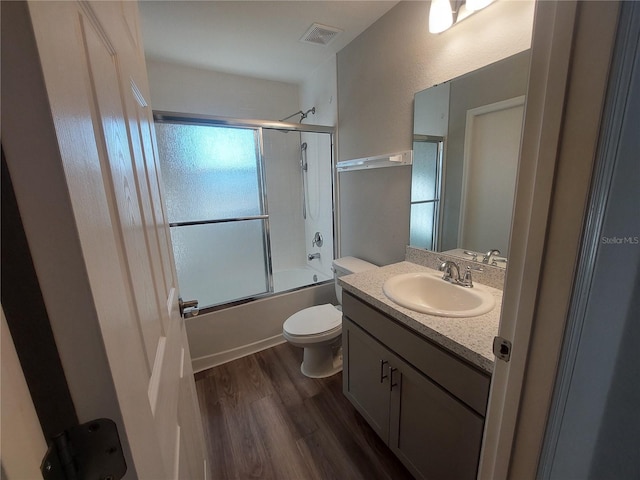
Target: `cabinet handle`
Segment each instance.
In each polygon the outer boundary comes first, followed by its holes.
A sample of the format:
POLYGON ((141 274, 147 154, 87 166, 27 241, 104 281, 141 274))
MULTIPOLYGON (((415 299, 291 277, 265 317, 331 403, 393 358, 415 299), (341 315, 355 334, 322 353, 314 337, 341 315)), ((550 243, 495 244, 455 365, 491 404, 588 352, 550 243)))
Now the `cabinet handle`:
POLYGON ((394 387, 398 385, 398 383, 394 383, 393 377, 393 373, 398 370, 397 369, 397 368, 390 367, 389 369, 390 381, 390 391, 392 391, 394 387))
POLYGON ((380 360, 380 383, 383 383, 384 379, 389 377, 387 376, 389 375, 384 374, 384 368, 385 364, 388 364, 388 361, 384 360, 380 360))

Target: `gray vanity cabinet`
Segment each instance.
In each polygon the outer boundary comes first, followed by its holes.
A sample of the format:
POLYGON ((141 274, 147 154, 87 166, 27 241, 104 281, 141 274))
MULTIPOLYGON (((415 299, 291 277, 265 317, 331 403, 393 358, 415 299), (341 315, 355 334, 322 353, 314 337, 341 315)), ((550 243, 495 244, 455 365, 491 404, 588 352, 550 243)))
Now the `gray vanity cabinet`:
POLYGON ((343 389, 345 394, 363 416, 378 435, 387 443, 389 438, 390 421, 391 384, 389 380, 389 362, 393 355, 382 345, 345 318, 343 322, 343 372, 349 372, 348 376, 343 373, 343 389))
MULTIPOLYGON (((475 479, 479 457, 488 389, 488 377, 464 364, 378 311, 347 293, 343 298, 343 352, 344 356, 343 385, 344 394, 416 478, 435 479, 475 479), (422 365, 410 364, 405 354, 410 358, 422 358, 428 364, 437 359, 437 364, 424 369, 436 372, 443 368, 446 375, 464 372, 477 380, 475 387, 480 387, 475 396, 465 387, 462 396, 482 410, 478 412, 422 371, 422 365), (442 363, 443 359, 459 362, 452 368, 442 363), (431 349, 436 349, 435 356, 425 353, 431 349), (415 339, 418 343, 413 344, 407 339, 415 339), (455 370, 462 365, 463 370, 455 370)), ((451 384, 457 389, 458 380, 451 384)))

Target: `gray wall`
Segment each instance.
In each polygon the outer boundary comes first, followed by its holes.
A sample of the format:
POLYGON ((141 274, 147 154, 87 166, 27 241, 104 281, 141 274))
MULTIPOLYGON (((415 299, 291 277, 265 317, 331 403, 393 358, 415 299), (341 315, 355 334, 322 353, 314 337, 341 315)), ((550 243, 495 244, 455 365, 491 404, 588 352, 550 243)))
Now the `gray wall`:
POLYGON ((382 265, 404 260, 405 248, 409 239, 409 216, 411 169, 410 165, 369 170, 363 170, 340 173, 340 201, 342 206, 340 222, 342 227, 342 256, 352 255, 378 265, 382 265))
MULTIPOLYGON (((337 57, 338 103, 338 160, 345 160, 412 149, 413 97, 416 92, 530 48, 534 2, 497 2, 440 35, 427 33, 429 2, 401 2, 340 52, 337 57)), ((410 175, 407 168, 398 167, 368 171, 366 177, 354 178, 364 171, 340 174, 341 254, 358 256, 377 264, 387 264, 402 260, 409 237, 409 203, 410 175), (372 219, 378 220, 378 227, 371 225, 372 219)))

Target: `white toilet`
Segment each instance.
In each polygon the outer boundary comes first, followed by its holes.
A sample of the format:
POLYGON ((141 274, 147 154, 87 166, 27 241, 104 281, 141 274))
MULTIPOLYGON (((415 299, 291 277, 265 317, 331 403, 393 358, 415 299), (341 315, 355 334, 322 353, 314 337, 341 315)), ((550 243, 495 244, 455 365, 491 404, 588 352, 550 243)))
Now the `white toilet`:
MULTIPOLYGON (((283 335, 286 340, 293 345, 304 349, 301 371, 305 376, 313 378, 323 378, 333 375, 342 369, 342 345, 341 341, 342 325, 342 316, 341 307, 328 304, 324 304, 303 309, 290 316, 283 324, 283 335)), ((333 261, 333 266, 336 295, 339 303, 342 303, 342 288, 338 284, 337 278, 344 275, 365 271, 378 267, 368 262, 354 257, 343 257, 333 261)))

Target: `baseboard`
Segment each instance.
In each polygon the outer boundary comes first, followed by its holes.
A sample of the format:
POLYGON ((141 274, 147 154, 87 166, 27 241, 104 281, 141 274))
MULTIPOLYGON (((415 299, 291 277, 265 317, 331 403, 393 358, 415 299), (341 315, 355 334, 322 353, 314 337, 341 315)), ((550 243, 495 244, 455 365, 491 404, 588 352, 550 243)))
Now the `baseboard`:
POLYGON ((192 359, 192 365, 194 373, 202 371, 258 352, 286 342, 282 334, 281 334, 253 343, 239 347, 214 354, 192 359))

